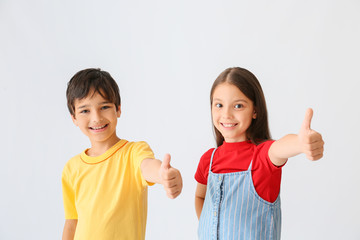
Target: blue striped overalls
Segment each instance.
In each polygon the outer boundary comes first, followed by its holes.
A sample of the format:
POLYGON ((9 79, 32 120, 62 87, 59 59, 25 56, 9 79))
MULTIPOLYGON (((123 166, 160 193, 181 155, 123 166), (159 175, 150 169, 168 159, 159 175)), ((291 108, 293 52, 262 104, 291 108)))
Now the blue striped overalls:
POLYGON ((211 156, 206 195, 202 211, 199 222, 198 235, 200 240, 237 239, 248 240, 252 239, 257 240, 259 239, 274 240, 280 239, 281 225, 281 219, 280 196, 273 204, 262 199, 256 192, 253 184, 251 172, 252 161, 247 171, 218 174, 211 171, 213 157, 216 150, 215 148, 211 156))

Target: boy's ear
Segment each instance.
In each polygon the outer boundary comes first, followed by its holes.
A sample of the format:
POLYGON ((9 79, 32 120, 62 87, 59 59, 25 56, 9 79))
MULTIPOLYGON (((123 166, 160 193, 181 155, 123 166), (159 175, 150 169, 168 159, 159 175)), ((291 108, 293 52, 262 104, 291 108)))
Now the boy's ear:
POLYGON ((119 118, 121 114, 121 105, 119 105, 117 109, 117 117, 119 118))
POLYGON ((73 114, 70 114, 73 122, 76 126, 78 126, 77 121, 77 120, 73 114))

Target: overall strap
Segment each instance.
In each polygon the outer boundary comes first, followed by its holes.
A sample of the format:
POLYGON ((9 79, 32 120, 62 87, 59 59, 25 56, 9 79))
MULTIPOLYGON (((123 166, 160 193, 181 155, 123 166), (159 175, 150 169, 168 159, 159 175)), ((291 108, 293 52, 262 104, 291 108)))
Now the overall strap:
POLYGON ((211 171, 212 163, 214 154, 217 148, 215 148, 212 153, 210 162, 209 171, 210 173, 211 171))
POLYGON ((249 172, 252 168, 252 166, 253 160, 251 160, 248 170, 249 172))

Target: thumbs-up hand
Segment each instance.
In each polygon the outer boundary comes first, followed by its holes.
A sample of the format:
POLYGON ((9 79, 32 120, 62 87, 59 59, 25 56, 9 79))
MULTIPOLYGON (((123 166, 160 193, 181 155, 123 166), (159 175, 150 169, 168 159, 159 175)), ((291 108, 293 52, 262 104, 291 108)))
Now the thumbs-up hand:
POLYGON ((321 134, 311 129, 311 122, 313 114, 313 111, 310 107, 306 112, 305 117, 298 135, 301 147, 301 151, 305 154, 309 160, 319 160, 323 155, 324 147, 323 149, 324 143, 321 134))
POLYGON ((179 170, 178 170, 170 166, 171 157, 170 154, 166 154, 160 167, 159 172, 161 183, 163 186, 166 192, 168 197, 172 199, 176 198, 181 192, 182 188, 182 178, 179 170))

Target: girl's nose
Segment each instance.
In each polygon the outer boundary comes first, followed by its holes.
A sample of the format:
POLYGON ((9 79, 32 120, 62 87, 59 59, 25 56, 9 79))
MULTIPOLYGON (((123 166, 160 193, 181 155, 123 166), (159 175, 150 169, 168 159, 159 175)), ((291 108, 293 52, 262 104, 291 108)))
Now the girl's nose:
POLYGON ((224 108, 223 111, 223 117, 226 118, 231 118, 232 114, 232 109, 230 108, 224 108))

